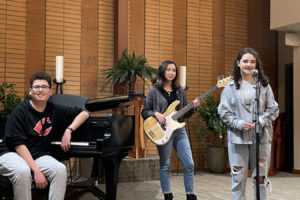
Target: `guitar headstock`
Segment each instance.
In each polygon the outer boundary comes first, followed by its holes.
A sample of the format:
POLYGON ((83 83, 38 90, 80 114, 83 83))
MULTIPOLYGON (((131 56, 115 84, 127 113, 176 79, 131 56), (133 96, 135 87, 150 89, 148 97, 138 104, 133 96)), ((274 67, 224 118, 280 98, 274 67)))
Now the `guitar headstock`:
POLYGON ((232 76, 230 75, 226 77, 222 76, 219 76, 218 78, 217 87, 219 87, 217 88, 226 87, 227 84, 232 80, 232 76))

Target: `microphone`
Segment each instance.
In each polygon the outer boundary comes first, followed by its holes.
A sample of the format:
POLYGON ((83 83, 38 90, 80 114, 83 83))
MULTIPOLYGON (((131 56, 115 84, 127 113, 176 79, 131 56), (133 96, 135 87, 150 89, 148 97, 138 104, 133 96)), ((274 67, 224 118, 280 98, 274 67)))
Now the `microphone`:
POLYGON ((252 73, 253 77, 257 77, 258 75, 258 70, 256 69, 254 69, 252 73))

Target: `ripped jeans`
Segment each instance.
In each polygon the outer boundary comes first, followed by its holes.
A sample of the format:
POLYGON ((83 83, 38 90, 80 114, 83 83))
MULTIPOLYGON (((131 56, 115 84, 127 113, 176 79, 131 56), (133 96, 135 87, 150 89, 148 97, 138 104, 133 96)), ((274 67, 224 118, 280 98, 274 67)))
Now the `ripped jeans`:
MULTIPOLYGON (((245 194, 246 182, 248 174, 248 169, 249 163, 252 173, 252 178, 254 193, 254 199, 256 199, 256 179, 255 181, 256 173, 256 144, 235 144, 228 142, 228 152, 230 164, 232 179, 232 200, 246 200, 245 194)), ((259 155, 260 159, 259 160, 260 164, 259 165, 259 175, 264 177, 264 184, 260 184, 260 200, 267 200, 267 188, 271 189, 271 184, 268 178, 268 172, 270 164, 271 150, 271 143, 261 143, 259 146, 259 155)))

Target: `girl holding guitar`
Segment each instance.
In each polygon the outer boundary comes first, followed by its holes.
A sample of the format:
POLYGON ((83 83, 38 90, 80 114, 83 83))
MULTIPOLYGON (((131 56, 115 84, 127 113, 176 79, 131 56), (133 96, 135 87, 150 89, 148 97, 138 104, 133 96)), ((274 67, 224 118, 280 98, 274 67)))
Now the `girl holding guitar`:
MULTIPOLYGON (((178 73, 176 64, 171 61, 167 60, 162 62, 153 81, 153 86, 150 90, 146 98, 143 110, 142 111, 142 116, 145 120, 149 117, 155 117, 163 129, 168 125, 164 113, 172 102, 179 100, 180 102, 176 109, 180 109, 187 105, 187 99, 184 90, 177 82, 178 73)), ((184 170, 184 183, 187 196, 187 200, 198 200, 194 192, 194 163, 191 149, 185 127, 175 130, 167 142, 162 145, 157 145, 158 152, 160 159, 160 180, 162 192, 164 193, 165 200, 172 200, 173 198, 170 187, 170 169, 172 154, 172 145, 174 147, 184 170)), ((190 110, 180 119, 177 121, 182 121, 193 114, 195 110, 200 104, 197 98, 193 102, 193 108, 190 110)))

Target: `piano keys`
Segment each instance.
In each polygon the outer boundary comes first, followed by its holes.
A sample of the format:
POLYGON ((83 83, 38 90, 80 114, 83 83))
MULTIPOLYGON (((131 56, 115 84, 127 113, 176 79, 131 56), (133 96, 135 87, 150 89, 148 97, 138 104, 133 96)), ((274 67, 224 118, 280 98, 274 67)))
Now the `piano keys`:
MULTIPOLYGON (((71 142, 71 146, 88 146, 93 145, 91 143, 87 142, 71 142)), ((54 141, 50 143, 53 145, 61 145, 61 142, 54 141)), ((1 143, 3 141, 1 140, 0 140, 1 143)))

